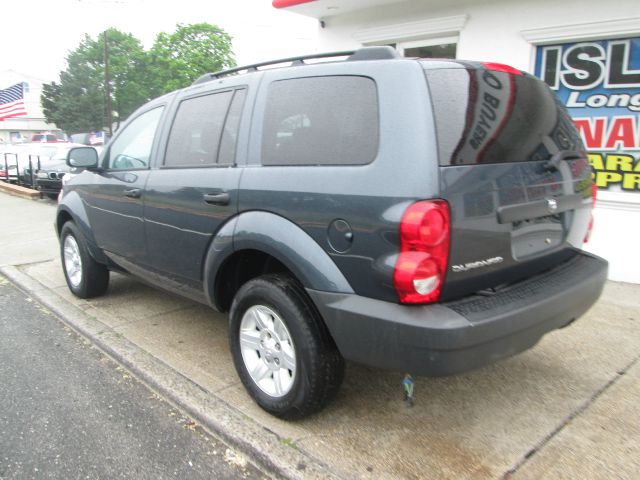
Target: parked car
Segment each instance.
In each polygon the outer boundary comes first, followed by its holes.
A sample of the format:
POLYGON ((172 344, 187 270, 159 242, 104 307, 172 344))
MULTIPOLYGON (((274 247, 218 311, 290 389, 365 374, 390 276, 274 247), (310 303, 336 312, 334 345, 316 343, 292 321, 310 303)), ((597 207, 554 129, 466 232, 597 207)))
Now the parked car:
MULTIPOLYGON (((59 144, 56 149, 52 154, 50 158, 43 158, 37 171, 35 177, 36 188, 43 194, 53 199, 57 198, 62 186, 64 176, 72 173, 76 170, 68 165, 66 161, 67 154, 71 148, 82 146, 82 144, 59 144)), ((103 147, 95 147, 99 153, 103 147)), ((28 169, 25 174, 29 175, 28 169)))
POLYGON ((96 132, 78 133, 69 135, 69 139, 71 142, 94 146, 103 145, 108 142, 109 138, 110 137, 106 136, 104 131, 100 131, 96 132))
POLYGON ((32 134, 30 141, 33 143, 39 142, 42 143, 48 143, 65 142, 65 140, 60 133, 48 132, 42 132, 44 133, 32 134))
POLYGON ((264 63, 204 76, 189 87, 153 100, 134 113, 99 156, 90 146, 69 151, 68 164, 85 170, 64 184, 56 219, 65 278, 72 293, 84 299, 106 293, 110 270, 127 272, 159 287, 229 312, 229 341, 234 364, 247 391, 263 409, 285 419, 299 418, 320 410, 339 391, 346 360, 418 375, 447 375, 474 369, 530 348, 548 331, 570 325, 598 299, 607 275, 607 262, 581 250, 590 230, 595 192, 586 153, 569 115, 544 82, 506 65, 455 60, 401 59, 388 46, 358 49, 345 60, 305 64, 311 57, 293 59, 289 67, 262 69, 264 63))
POLYGON ((8 181, 8 175, 7 168, 5 164, 5 158, 4 154, 10 144, 8 144, 3 142, 1 143, 0 144, 0 181, 8 181))
POLYGON ((75 144, 63 142, 57 143, 31 143, 14 145, 10 149, 9 163, 14 166, 9 170, 14 173, 11 176, 11 181, 30 187, 36 188, 37 173, 41 168, 45 167, 52 157, 65 158, 67 153, 71 147, 83 146, 80 144, 75 144), (33 177, 30 170, 33 169, 33 177))

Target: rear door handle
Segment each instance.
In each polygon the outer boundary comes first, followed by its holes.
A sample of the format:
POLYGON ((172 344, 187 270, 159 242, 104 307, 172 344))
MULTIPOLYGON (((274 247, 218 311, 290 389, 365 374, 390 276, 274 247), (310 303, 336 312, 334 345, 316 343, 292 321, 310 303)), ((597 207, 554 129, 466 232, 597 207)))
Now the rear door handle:
POLYGON ((140 198, 142 193, 141 190, 142 189, 131 189, 129 190, 125 190, 125 196, 129 197, 130 198, 140 198))
POLYGON ((223 192, 222 193, 210 194, 203 194, 204 201, 208 204, 215 205, 220 205, 222 206, 230 204, 230 197, 229 193, 223 192))

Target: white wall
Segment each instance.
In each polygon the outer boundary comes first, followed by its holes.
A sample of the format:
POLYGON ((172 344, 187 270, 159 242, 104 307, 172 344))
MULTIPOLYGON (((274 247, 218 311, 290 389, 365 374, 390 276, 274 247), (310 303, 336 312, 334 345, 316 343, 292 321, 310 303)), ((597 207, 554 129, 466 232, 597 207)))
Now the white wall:
POLYGON ((618 19, 640 16, 640 0, 618 0, 612 1, 592 0, 464 0, 457 1, 445 0, 430 0, 399 3, 351 13, 338 17, 325 17, 325 28, 319 30, 319 51, 337 51, 361 46, 354 36, 358 31, 373 27, 460 15, 468 16, 459 38, 457 58, 505 63, 526 71, 532 71, 533 46, 522 37, 521 30, 618 19))
MULTIPOLYGON (((554 43, 572 40, 572 34, 580 41, 592 34, 598 36, 602 25, 628 22, 624 28, 632 32, 629 36, 640 36, 640 0, 603 1, 599 0, 482 0, 431 0, 398 3, 368 9, 323 19, 325 27, 319 29, 319 51, 337 51, 359 47, 363 43, 359 40, 380 34, 379 42, 394 42, 429 38, 430 34, 420 36, 415 34, 410 38, 393 38, 393 32, 411 32, 410 25, 423 22, 427 32, 433 26, 431 36, 449 36, 453 32, 446 32, 447 19, 462 19, 462 27, 453 35, 458 35, 457 58, 505 63, 532 73, 535 45, 524 38, 532 38, 526 31, 559 27, 554 33, 568 37, 554 43)), ((640 256, 636 254, 636 246, 640 238, 640 193, 629 193, 600 191, 596 210, 594 231, 586 249, 607 259, 610 263, 609 279, 640 284, 640 256)))
POLYGON ((609 279, 616 281, 632 283, 640 283, 640 255, 638 255, 638 243, 640 239, 640 197, 640 193, 630 194, 636 196, 635 201, 630 201, 628 196, 618 193, 599 192, 599 199, 594 214, 594 224, 592 236, 584 249, 609 260, 609 279))

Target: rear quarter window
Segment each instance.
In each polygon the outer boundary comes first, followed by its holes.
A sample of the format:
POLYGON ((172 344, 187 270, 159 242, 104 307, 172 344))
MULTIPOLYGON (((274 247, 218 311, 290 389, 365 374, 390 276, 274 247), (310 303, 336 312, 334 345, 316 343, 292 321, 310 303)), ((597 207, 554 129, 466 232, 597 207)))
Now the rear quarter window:
POLYGON ((373 161, 378 151, 379 126, 377 88, 372 78, 356 76, 325 76, 292 79, 276 81, 270 85, 267 97, 262 146, 262 165, 364 165, 373 161))

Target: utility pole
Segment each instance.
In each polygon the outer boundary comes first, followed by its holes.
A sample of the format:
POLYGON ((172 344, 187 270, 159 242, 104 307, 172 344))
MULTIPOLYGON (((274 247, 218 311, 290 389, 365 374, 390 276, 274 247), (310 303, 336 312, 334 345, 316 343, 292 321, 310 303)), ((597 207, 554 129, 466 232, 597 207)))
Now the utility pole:
POLYGON ((108 130, 108 136, 112 138, 112 107, 111 94, 109 74, 109 56, 107 36, 107 30, 105 30, 103 34, 104 38, 104 77, 106 97, 107 124, 108 130))

